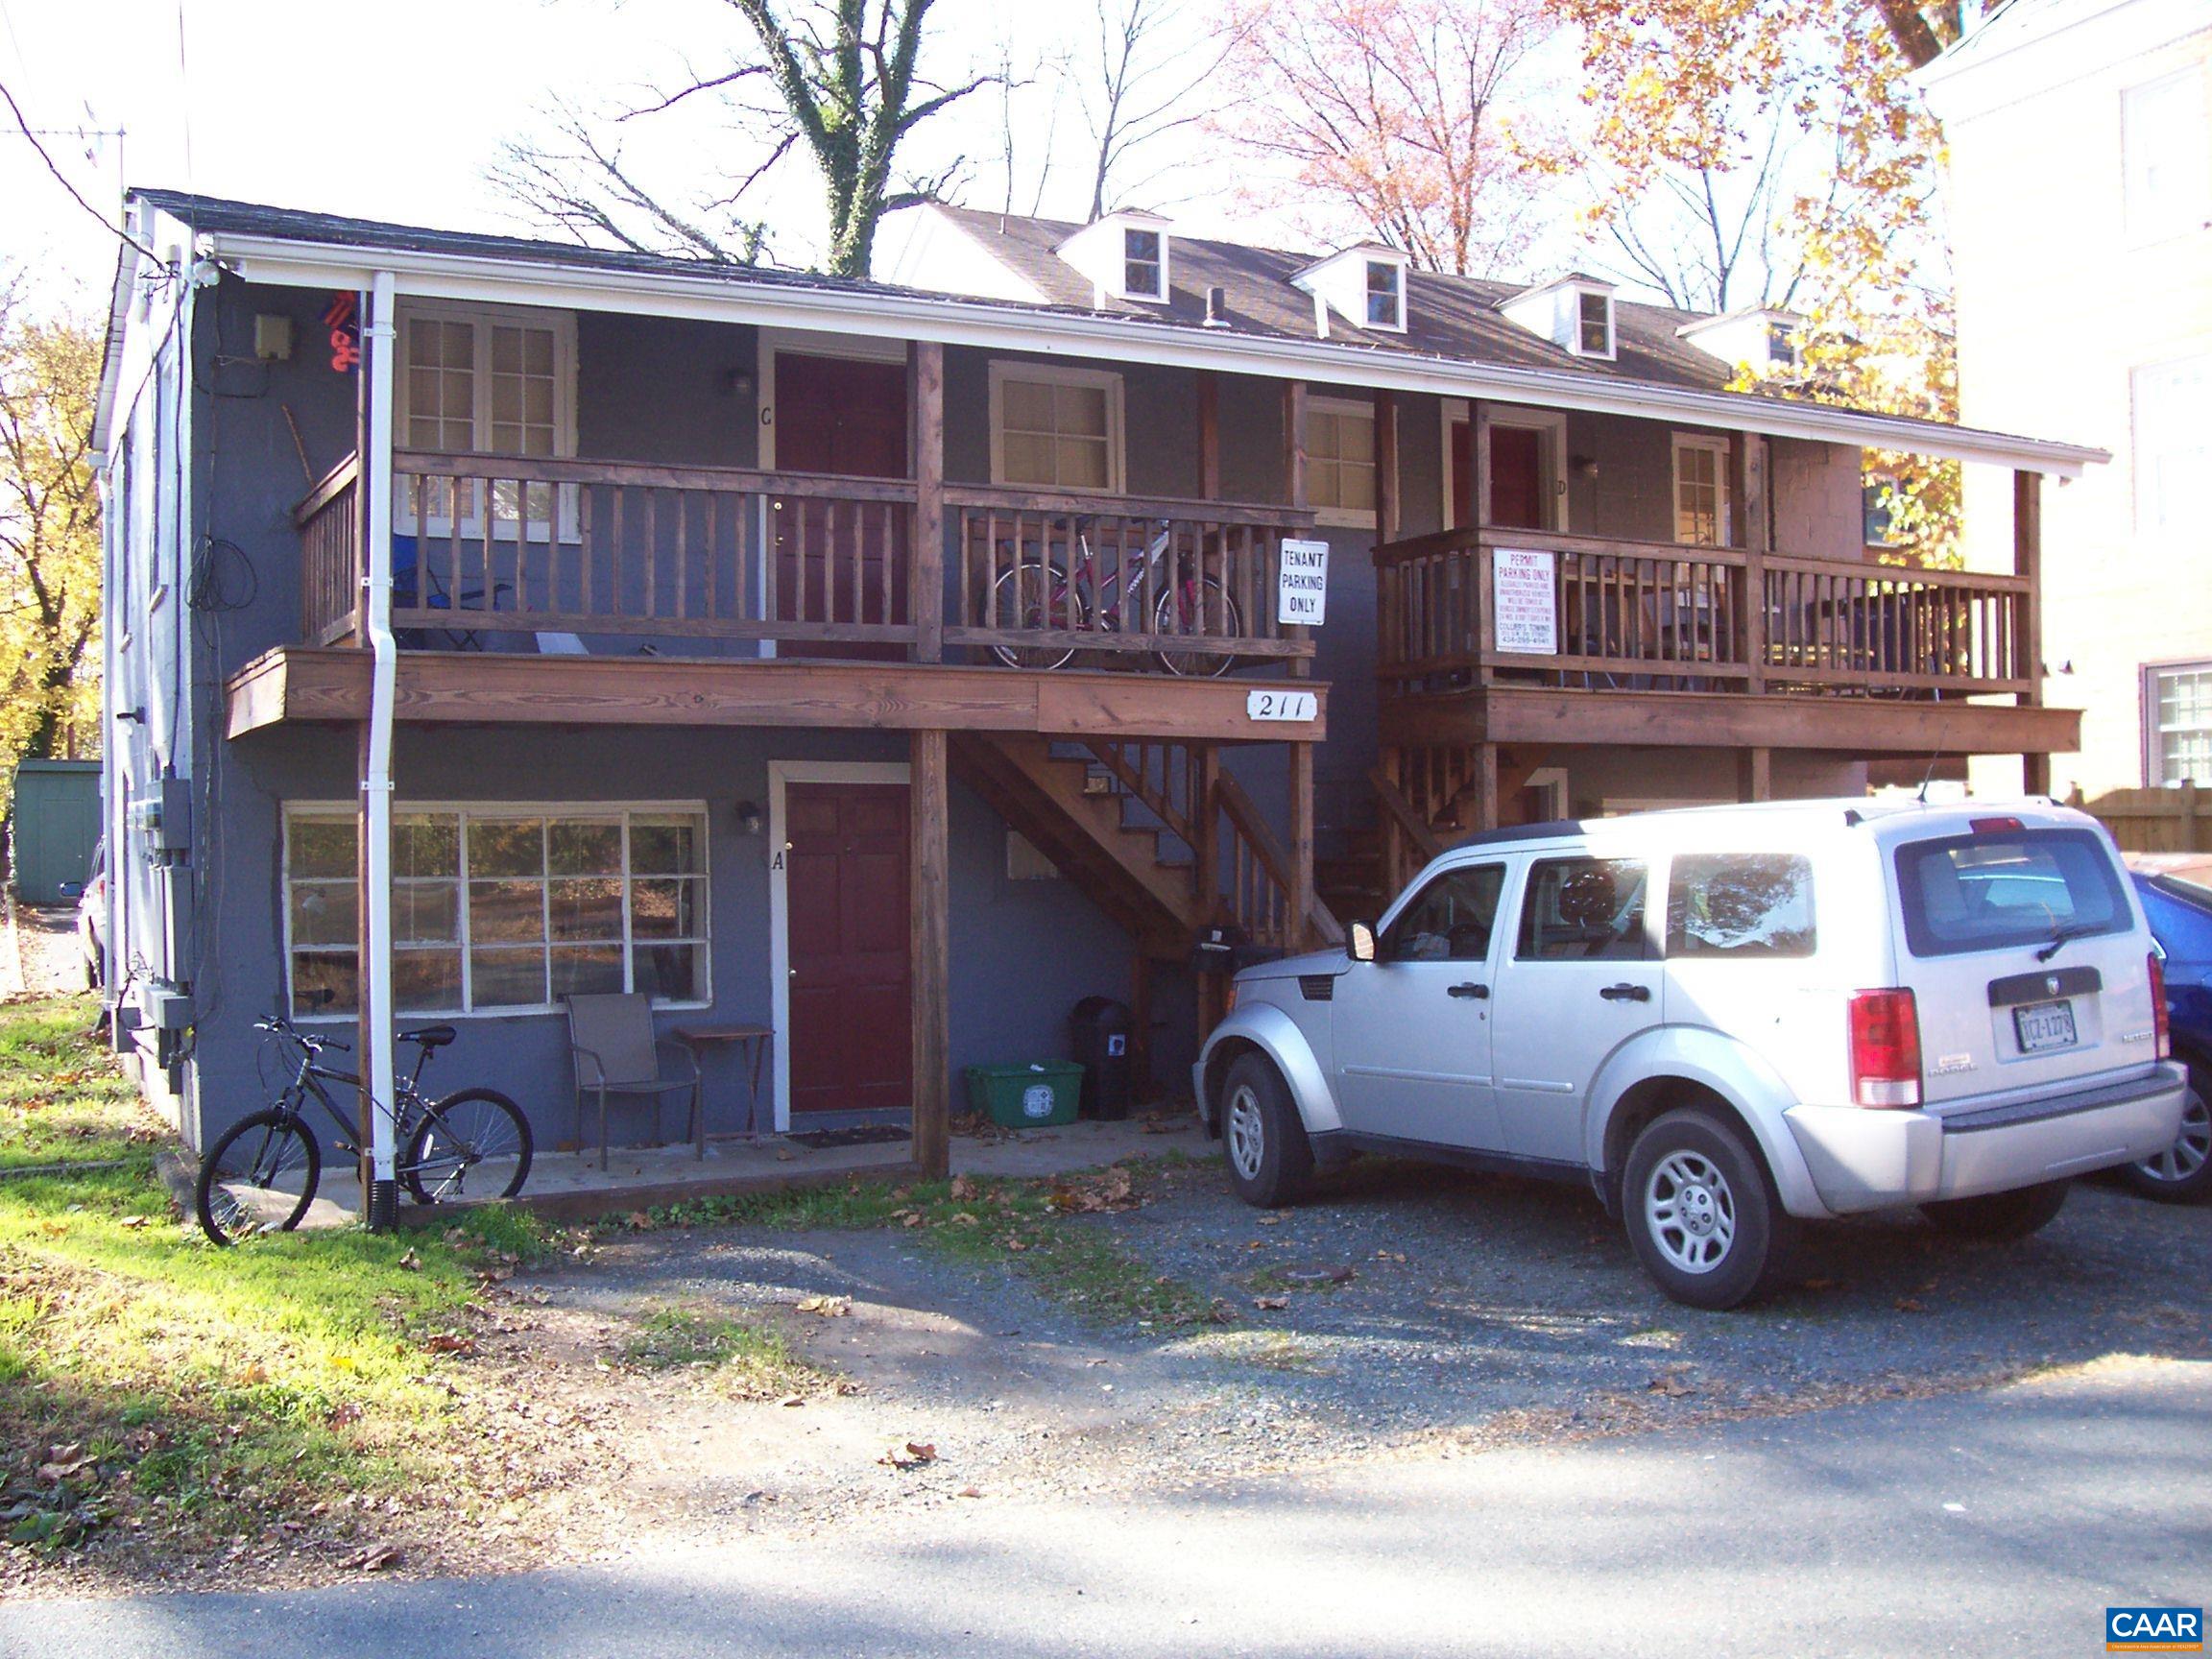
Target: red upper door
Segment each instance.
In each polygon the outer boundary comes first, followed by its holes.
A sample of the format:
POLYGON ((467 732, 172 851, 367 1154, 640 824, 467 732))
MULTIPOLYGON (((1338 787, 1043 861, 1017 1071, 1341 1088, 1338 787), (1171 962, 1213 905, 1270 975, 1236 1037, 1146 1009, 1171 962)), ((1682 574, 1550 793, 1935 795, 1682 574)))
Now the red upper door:
POLYGON ((1491 523, 1501 527, 1526 529, 1548 528, 1542 445, 1543 434, 1537 428, 1492 424, 1490 434, 1491 490, 1491 523))
MULTIPOLYGON (((777 617, 781 620, 873 624, 907 621, 907 517, 898 504, 785 501, 776 508, 777 617)), ((776 464, 779 470, 892 479, 908 477, 907 383, 904 364, 780 352, 775 357, 776 464)), ((789 655, 896 657, 903 654, 899 646, 809 642, 788 646, 789 655)))
POLYGON ((792 1113, 907 1108, 911 1105, 908 793, 901 784, 793 783, 786 793, 789 1064, 792 1113))

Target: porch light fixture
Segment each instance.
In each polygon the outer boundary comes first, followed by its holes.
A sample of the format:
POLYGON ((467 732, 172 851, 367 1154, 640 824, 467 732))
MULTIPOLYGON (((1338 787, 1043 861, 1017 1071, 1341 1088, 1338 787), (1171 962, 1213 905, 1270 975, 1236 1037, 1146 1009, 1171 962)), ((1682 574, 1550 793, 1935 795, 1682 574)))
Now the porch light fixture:
POLYGON ((764 817, 757 804, 748 800, 737 802, 735 815, 738 830, 748 836, 758 836, 764 832, 764 817))

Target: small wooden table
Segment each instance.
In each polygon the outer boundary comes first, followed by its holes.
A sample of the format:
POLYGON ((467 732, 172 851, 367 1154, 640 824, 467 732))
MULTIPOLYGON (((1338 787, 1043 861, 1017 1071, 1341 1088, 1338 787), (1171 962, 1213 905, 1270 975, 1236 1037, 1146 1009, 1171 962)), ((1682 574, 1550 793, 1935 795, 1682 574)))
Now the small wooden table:
MULTIPOLYGON (((749 1061, 749 1085, 746 1134, 757 1139, 757 1117, 762 1067, 772 1046, 773 1028, 757 1024, 732 1023, 675 1027, 670 1034, 693 1052, 695 1058, 702 1058, 702 1050, 716 1046, 736 1045, 741 1062, 749 1061)), ((704 1160, 706 1142, 706 1116, 703 1109, 698 1115, 695 1136, 695 1157, 704 1160)))

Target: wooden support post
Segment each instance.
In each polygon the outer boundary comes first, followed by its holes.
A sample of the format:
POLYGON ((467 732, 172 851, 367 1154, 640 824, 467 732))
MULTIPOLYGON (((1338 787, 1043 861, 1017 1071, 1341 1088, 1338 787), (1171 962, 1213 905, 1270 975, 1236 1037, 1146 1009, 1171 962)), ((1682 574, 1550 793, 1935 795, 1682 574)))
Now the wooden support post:
POLYGON ((1378 541, 1386 544, 1399 539, 1402 520, 1402 494, 1400 481, 1398 405, 1394 394, 1385 389, 1373 393, 1374 423, 1374 453, 1378 541))
POLYGON ((1739 752, 1739 799, 1743 802, 1756 803, 1773 800, 1771 779, 1771 751, 1765 747, 1753 747, 1739 752))
POLYGON ((1501 809, 1498 744, 1484 742, 1475 745, 1473 751, 1474 769, 1467 788, 1474 804, 1476 822, 1471 828, 1479 833, 1500 829, 1501 809))
POLYGON ((940 728, 911 733, 909 801, 911 849, 912 1144, 917 1170, 924 1179, 940 1180, 950 1173, 950 887, 948 733, 940 728))
POLYGON ((1210 918, 1221 902, 1219 863, 1220 811, 1218 789, 1220 763, 1218 745, 1206 742, 1196 747, 1190 815, 1196 840, 1192 850, 1196 907, 1202 920, 1210 918))
POLYGON ((1199 493, 1201 500, 1214 501, 1221 499, 1218 393, 1218 375, 1213 371, 1198 371, 1196 378, 1199 461, 1200 465, 1199 493))
POLYGON ((1490 522, 1492 490, 1489 406, 1480 399, 1470 403, 1470 446, 1473 459, 1474 480, 1472 503, 1476 527, 1487 526, 1490 522))
MULTIPOLYGON (((1732 486, 1742 531, 1736 543, 1745 550, 1736 625, 1747 670, 1745 692, 1754 696, 1765 694, 1768 654, 1767 627, 1770 614, 1766 589, 1765 556, 1769 548, 1765 505, 1765 469, 1762 439, 1756 434, 1739 433, 1731 437, 1732 486)), ((1767 799, 1764 794, 1745 799, 1767 799)))
POLYGON ((941 343, 918 340, 909 346, 912 404, 910 426, 916 496, 910 557, 909 613, 915 629, 914 661, 932 663, 943 660, 945 517, 944 500, 944 356, 941 343))
MULTIPOLYGON (((2042 705, 2044 677, 2040 576, 2042 558, 2042 475, 2019 469, 2014 475, 2014 573, 2028 581, 2028 591, 2019 598, 2018 646, 2023 658, 2016 670, 2031 688, 2020 700, 2024 706, 2034 707, 2042 705)), ((2029 795, 2049 795, 2052 786, 2050 754, 2023 754, 2023 789, 2029 795)))
MULTIPOLYGON (((1306 429, 1309 387, 1302 379, 1284 382, 1283 397, 1285 458, 1285 493, 1287 504, 1301 509, 1308 505, 1306 429)), ((1295 677, 1305 677, 1310 674, 1310 658, 1291 659, 1289 673, 1295 677)), ((1300 639, 1310 637, 1310 629, 1294 624, 1286 630, 1289 637, 1300 639)), ((1273 611, 1275 595, 1268 592, 1262 601, 1273 611)))
POLYGON ((1314 893, 1315 812, 1313 787, 1313 744, 1294 741, 1288 745, 1287 773, 1291 878, 1286 943, 1300 950, 1310 945, 1310 918, 1314 893))

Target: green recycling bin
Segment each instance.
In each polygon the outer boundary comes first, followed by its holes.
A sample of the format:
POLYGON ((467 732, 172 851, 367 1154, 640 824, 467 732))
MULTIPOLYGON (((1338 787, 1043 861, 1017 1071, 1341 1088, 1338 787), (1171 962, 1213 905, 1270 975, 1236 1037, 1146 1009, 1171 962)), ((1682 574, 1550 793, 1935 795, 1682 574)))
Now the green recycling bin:
POLYGON ((1084 1069, 1078 1064, 1057 1061, 1009 1066, 971 1066, 964 1070, 971 1110, 985 1114, 999 1126, 1020 1129, 1069 1124, 1076 1119, 1084 1069))

